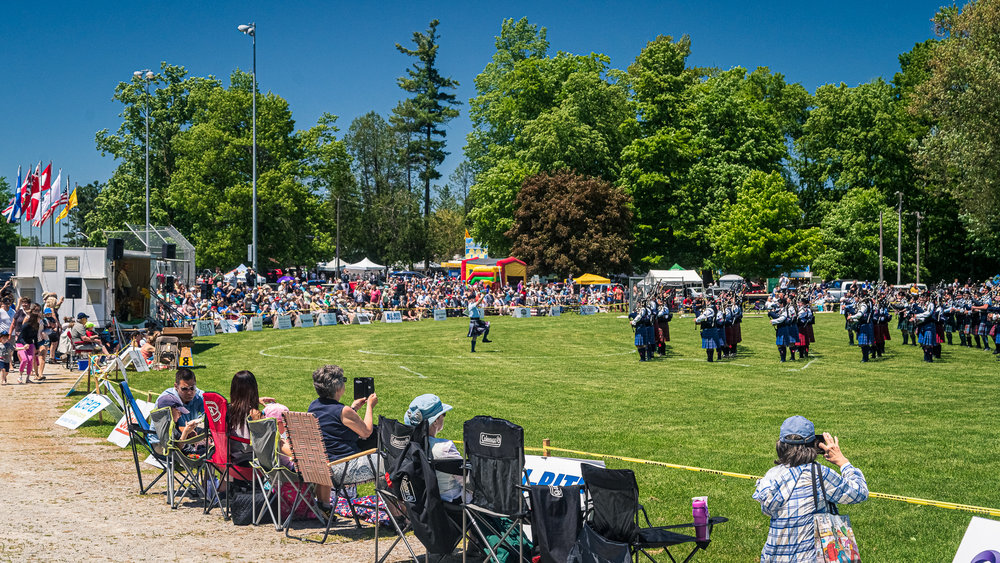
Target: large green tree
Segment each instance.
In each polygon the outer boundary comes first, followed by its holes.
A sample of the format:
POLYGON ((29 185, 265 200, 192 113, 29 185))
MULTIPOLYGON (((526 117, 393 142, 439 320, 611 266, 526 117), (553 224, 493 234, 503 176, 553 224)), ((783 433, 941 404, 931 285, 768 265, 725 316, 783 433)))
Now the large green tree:
MULTIPOLYGON (((397 50, 406 55, 417 59, 403 77, 398 78, 398 86, 413 96, 394 107, 392 121, 396 128, 409 136, 408 154, 410 161, 415 163, 419 171, 418 175, 423 185, 423 201, 424 229, 428 226, 431 209, 431 182, 442 176, 438 170, 446 155, 444 138, 446 134, 445 125, 460 114, 453 106, 460 104, 454 94, 447 92, 458 87, 458 82, 441 74, 437 64, 438 45, 439 36, 437 32, 438 20, 433 19, 425 33, 413 32, 412 42, 417 46, 414 50, 396 43, 397 50)), ((429 255, 425 249, 425 268, 429 261, 429 255)))
POLYGON ((600 178, 589 177, 568 171, 533 175, 525 180, 516 198, 517 209, 513 228, 506 235, 513 240, 513 252, 539 272, 567 277, 588 272, 607 273, 626 273, 630 272, 631 216, 628 196, 619 188, 600 178))
POLYGON ((894 281, 896 266, 896 223, 897 215, 894 209, 886 204, 886 198, 881 191, 874 187, 849 189, 839 201, 828 206, 821 223, 821 233, 825 248, 813 262, 813 272, 826 279, 843 278, 869 280, 877 280, 879 272, 879 226, 880 212, 883 216, 885 237, 884 264, 885 279, 894 281))
POLYGON ((87 246, 103 244, 103 238, 93 241, 89 239, 88 233, 98 233, 103 225, 99 223, 102 219, 98 211, 98 204, 101 200, 100 196, 103 186, 97 180, 84 185, 79 185, 70 188, 71 194, 74 188, 77 193, 77 204, 58 225, 69 225, 69 231, 64 238, 67 245, 74 246, 87 246))
POLYGON ((823 246, 820 230, 816 227, 802 228, 801 213, 795 193, 789 190, 785 180, 776 172, 752 171, 738 188, 735 202, 725 207, 707 231, 714 250, 712 262, 717 268, 751 277, 770 277, 782 271, 788 271, 809 265, 822 250, 823 246))
MULTIPOLYGON (((24 244, 24 240, 19 235, 13 224, 9 224, 6 220, 0 218, 0 267, 13 267, 15 259, 17 245, 24 244)), ((0 205, 6 205, 6 203, 12 201, 13 194, 10 186, 5 177, 0 176, 0 205)))

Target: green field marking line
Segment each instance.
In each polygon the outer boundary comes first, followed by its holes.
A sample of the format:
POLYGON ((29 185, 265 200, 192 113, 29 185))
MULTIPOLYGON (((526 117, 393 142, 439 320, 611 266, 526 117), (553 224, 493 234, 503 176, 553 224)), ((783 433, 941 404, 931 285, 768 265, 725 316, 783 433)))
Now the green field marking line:
MULTIPOLYGON (((653 465, 658 466, 750 480, 759 480, 761 476, 736 473, 719 470, 688 466, 644 459, 587 452, 549 446, 547 450, 597 458, 612 459, 646 465, 653 465)), ((868 497, 889 500, 901 501, 906 503, 968 512, 993 516, 1000 516, 1000 509, 926 499, 874 492, 870 492, 868 497)), ((527 448, 526 449, 537 450, 537 448, 527 448)))

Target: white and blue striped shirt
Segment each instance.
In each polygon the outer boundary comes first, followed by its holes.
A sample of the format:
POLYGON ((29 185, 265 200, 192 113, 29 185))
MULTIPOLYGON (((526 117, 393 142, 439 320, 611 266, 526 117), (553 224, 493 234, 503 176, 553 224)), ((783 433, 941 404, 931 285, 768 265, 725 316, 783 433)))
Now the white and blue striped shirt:
MULTIPOLYGON (((827 506, 822 506, 818 511, 814 501, 810 463, 791 468, 781 465, 773 467, 757 483, 753 498, 761 503, 763 513, 771 518, 769 534, 761 554, 761 563, 791 563, 816 561, 815 533, 813 514, 827 512, 827 506)), ((865 478, 861 471, 849 463, 841 467, 841 474, 828 467, 820 465, 827 499, 838 504, 852 504, 862 502, 868 498, 869 492, 865 478)), ((822 505, 822 492, 819 499, 822 505)))

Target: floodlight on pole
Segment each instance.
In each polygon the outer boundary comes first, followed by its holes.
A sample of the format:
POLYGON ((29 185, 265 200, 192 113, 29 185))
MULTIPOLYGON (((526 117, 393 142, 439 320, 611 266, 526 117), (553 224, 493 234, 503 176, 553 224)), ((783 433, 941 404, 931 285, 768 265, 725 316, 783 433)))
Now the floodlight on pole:
POLYGON ((252 54, 253 58, 252 73, 252 254, 251 259, 254 272, 258 272, 258 266, 257 205, 257 161, 256 154, 257 150, 256 135, 256 100, 257 96, 256 75, 255 23, 241 25, 237 26, 238 31, 250 36, 252 40, 252 54))
POLYGON ((145 97, 144 101, 145 115, 145 230, 144 241, 147 253, 149 249, 150 211, 149 159, 149 83, 156 75, 149 69, 138 70, 133 73, 134 79, 145 80, 145 97))

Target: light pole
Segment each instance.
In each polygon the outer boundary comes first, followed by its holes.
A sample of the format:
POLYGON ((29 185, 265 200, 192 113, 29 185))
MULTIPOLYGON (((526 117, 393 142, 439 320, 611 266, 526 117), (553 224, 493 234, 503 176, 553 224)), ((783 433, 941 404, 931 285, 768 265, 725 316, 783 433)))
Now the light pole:
POLYGON ((898 196, 898 204, 897 208, 898 216, 898 227, 897 250, 897 285, 901 285, 901 270, 902 266, 901 255, 901 244, 902 222, 902 192, 898 191, 894 193, 898 196))
POLYGON ((255 38, 255 23, 251 23, 237 26, 239 31, 251 37, 252 41, 253 62, 252 69, 252 190, 252 266, 254 271, 258 272, 257 207, 257 164, 256 153, 257 149, 256 138, 256 61, 255 38))
POLYGON ((145 241, 146 251, 149 252, 150 211, 149 161, 149 83, 154 78, 154 74, 150 69, 136 70, 133 74, 136 79, 145 79, 145 101, 144 105, 145 109, 145 241))
POLYGON ((920 284, 920 238, 921 222, 925 217, 919 212, 912 212, 916 219, 916 240, 917 244, 916 259, 916 284, 920 284))

